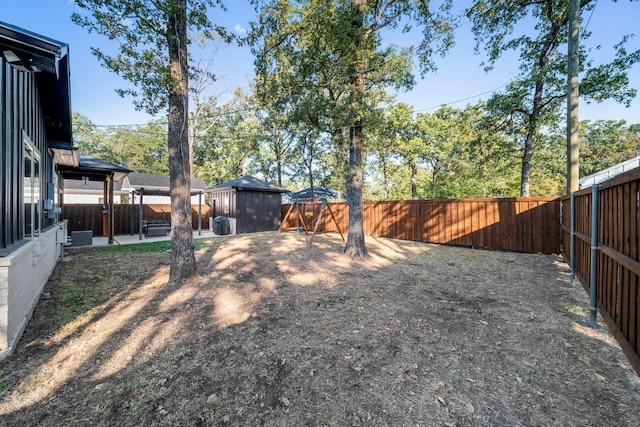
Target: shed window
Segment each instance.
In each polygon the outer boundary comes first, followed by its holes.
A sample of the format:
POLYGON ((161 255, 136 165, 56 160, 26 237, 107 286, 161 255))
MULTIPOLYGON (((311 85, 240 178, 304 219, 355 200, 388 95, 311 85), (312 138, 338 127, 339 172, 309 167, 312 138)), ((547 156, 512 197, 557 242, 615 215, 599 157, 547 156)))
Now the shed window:
POLYGON ((26 135, 23 136, 24 178, 23 196, 24 204, 24 230, 25 238, 29 238, 39 234, 41 214, 40 205, 41 196, 40 193, 40 154, 26 135))
POLYGON ((228 215, 230 211, 230 200, 229 196, 224 196, 223 203, 223 213, 224 215, 228 215))

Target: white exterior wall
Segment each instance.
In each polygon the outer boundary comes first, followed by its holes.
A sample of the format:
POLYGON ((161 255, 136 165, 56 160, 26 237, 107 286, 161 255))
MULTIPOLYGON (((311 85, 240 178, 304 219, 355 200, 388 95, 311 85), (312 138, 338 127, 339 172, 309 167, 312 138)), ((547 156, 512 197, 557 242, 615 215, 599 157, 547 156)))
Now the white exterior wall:
MULTIPOLYGON (((64 204, 100 204, 104 203, 102 193, 99 194, 95 193, 94 194, 86 193, 82 194, 69 192, 65 192, 63 198, 64 204)), ((114 196, 114 204, 120 204, 120 194, 116 193, 114 196)))
MULTIPOLYGON (((170 197, 166 196, 144 195, 143 196, 143 202, 145 205, 148 204, 159 204, 170 205, 171 201, 170 197)), ((136 195, 136 204, 139 204, 140 199, 140 195, 136 195)))
POLYGON ((87 194, 71 194, 65 193, 63 198, 64 204, 99 204, 102 196, 87 194))
MULTIPOLYGON (((143 198, 143 204, 154 204, 169 205, 171 204, 171 200, 169 196, 144 195, 143 198)), ((191 205, 197 205, 199 200, 199 195, 194 195, 196 196, 191 196, 191 205)), ((136 196, 136 204, 139 204, 139 197, 141 196, 136 196)), ((203 193, 202 198, 203 205, 205 201, 203 193)))
MULTIPOLYGON (((75 194, 67 190, 64 194, 63 200, 65 204, 99 204, 102 197, 102 192, 100 195, 96 194, 75 194)), ((170 205, 170 197, 166 196, 144 195, 143 200, 144 204, 159 204, 170 205)), ((191 197, 191 204, 197 205, 200 196, 196 195, 191 197)), ((114 195, 114 204, 120 204, 120 193, 114 195)), ((137 194, 136 197, 135 204, 139 204, 139 197, 137 194)), ((204 205, 204 193, 202 196, 202 202, 204 205)))
POLYGON ((22 246, 8 256, 0 258, 0 359, 9 355, 13 352, 18 341, 32 315, 41 293, 56 265, 60 252, 60 247, 56 243, 56 232, 59 227, 53 227, 22 246))

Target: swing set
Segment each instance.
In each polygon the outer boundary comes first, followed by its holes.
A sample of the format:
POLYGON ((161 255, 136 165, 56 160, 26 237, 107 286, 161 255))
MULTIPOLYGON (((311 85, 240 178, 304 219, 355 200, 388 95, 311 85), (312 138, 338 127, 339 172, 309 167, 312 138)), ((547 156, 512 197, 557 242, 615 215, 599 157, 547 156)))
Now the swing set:
POLYGON ((298 230, 303 229, 307 237, 309 236, 309 231, 305 223, 305 219, 302 214, 301 209, 306 215, 310 214, 313 215, 313 208, 320 205, 320 211, 314 226, 309 243, 309 248, 312 245, 315 234, 321 233, 318 231, 325 210, 328 211, 343 241, 345 241, 343 234, 335 217, 330 207, 327 203, 326 198, 313 198, 311 199, 293 199, 292 203, 283 219, 274 239, 274 242, 276 240, 283 230, 298 230), (298 221, 298 227, 290 227, 285 229, 284 227, 289 217, 294 211, 298 221))

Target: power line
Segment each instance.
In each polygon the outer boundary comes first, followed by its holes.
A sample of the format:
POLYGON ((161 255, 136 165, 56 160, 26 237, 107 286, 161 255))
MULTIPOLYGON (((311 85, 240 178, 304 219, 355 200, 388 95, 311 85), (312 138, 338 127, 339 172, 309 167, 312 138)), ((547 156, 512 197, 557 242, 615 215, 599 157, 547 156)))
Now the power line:
MULTIPOLYGON (((414 113, 422 111, 432 110, 445 105, 450 105, 476 98, 488 94, 492 93, 507 86, 513 82, 508 82, 490 90, 478 94, 428 107, 416 109, 413 110, 414 113)), ((262 108, 258 106, 250 106, 234 110, 207 115, 199 116, 199 119, 207 119, 216 118, 247 111, 258 111, 262 108)), ((102 124, 80 125, 82 127, 115 128, 119 128, 140 127, 149 126, 149 123, 145 124, 110 124, 102 124)), ((393 58, 360 72, 362 73, 369 73, 377 70, 393 60, 393 58)), ((483 15, 497 9, 505 3, 505 0, 501 0, 493 6, 479 13, 479 15, 483 15)), ((353 73, 350 74, 331 78, 326 84, 333 83, 353 77, 353 73)), ((303 96, 299 93, 297 93, 280 98, 273 103, 280 102, 303 96)), ((132 132, 153 135, 166 135, 166 133, 152 132, 140 130, 128 130, 132 132)), ((452 32, 472 22, 468 18, 466 21, 459 24, 452 28, 452 32)), ((586 24, 585 31, 588 26, 597 4, 597 0, 586 24)), ((166 125, 168 122, 154 122, 158 124, 166 125)), ((466 17, 464 14, 460 17, 466 17)))
POLYGON ((445 103, 429 107, 418 109, 414 109, 413 112, 417 112, 429 110, 441 107, 441 106, 454 104, 472 99, 494 92, 507 86, 513 82, 508 83, 504 84, 495 88, 481 93, 476 95, 471 96, 454 101, 452 101, 445 103))
POLYGON ((598 0, 596 0, 592 9, 589 17, 583 31, 580 35, 581 39, 588 27, 590 22, 598 3, 598 0))

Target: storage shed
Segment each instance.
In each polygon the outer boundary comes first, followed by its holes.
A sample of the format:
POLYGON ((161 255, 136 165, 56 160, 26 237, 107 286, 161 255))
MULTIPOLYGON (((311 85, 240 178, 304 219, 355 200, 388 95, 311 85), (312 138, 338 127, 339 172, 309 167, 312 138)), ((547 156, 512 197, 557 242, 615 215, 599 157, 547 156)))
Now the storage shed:
POLYGON ((207 189, 211 195, 212 217, 223 216, 236 219, 236 234, 266 231, 277 231, 281 222, 281 214, 282 194, 289 190, 248 175, 228 181, 207 189))

